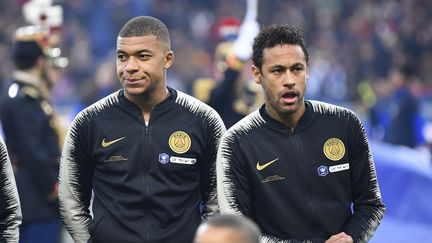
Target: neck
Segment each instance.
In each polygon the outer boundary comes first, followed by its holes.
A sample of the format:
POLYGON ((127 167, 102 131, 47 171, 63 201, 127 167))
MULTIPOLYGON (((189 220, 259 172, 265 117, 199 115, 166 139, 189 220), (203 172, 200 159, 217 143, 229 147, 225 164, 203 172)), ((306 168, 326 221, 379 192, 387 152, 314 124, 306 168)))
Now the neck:
POLYGON ((303 102, 299 108, 294 112, 290 113, 282 113, 277 111, 270 105, 266 104, 266 110, 270 117, 284 124, 289 127, 289 128, 294 129, 305 112, 306 108, 304 102, 303 102))
POLYGON ((40 77, 40 73, 37 69, 33 68, 32 69, 24 70, 15 70, 13 73, 13 78, 24 83, 30 84, 35 86, 39 86, 42 82, 41 78, 40 77))
POLYGON ((128 93, 125 92, 125 97, 139 107, 143 115, 145 121, 148 122, 150 117, 150 114, 153 108, 158 104, 164 100, 169 97, 169 92, 167 88, 166 87, 160 91, 147 93, 136 95, 132 95, 128 93))
POLYGON ((31 68, 33 69, 23 70, 15 70, 13 73, 13 79, 19 82, 30 85, 39 90, 39 91, 42 96, 43 97, 48 100, 50 99, 49 97, 50 87, 48 87, 47 82, 41 79, 40 77, 41 73, 39 69, 31 68))

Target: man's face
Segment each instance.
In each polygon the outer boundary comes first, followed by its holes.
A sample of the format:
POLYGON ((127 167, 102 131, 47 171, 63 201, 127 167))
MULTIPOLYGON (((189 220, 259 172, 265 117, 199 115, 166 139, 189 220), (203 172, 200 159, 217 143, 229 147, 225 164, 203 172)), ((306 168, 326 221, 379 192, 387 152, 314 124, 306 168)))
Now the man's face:
POLYGON ((283 44, 285 45, 277 45, 271 48, 265 48, 263 52, 263 62, 261 70, 254 66, 252 68, 253 73, 256 83, 261 84, 264 91, 266 102, 266 108, 271 115, 282 116, 291 116, 302 115, 304 110, 304 97, 306 89, 306 85, 308 76, 307 71, 307 65, 304 53, 301 47, 296 45, 283 44))
POLYGON ((117 42, 117 74, 118 78, 125 90, 125 94, 133 96, 138 95, 148 95, 152 93, 156 90, 161 90, 165 88, 166 69, 170 67, 173 61, 173 52, 169 50, 166 44, 155 36, 149 35, 150 36, 132 37, 118 37, 117 42))
POLYGON ((225 227, 220 227, 207 225, 203 225, 198 228, 194 241, 194 243, 246 243, 240 233, 235 231, 232 229, 225 227))

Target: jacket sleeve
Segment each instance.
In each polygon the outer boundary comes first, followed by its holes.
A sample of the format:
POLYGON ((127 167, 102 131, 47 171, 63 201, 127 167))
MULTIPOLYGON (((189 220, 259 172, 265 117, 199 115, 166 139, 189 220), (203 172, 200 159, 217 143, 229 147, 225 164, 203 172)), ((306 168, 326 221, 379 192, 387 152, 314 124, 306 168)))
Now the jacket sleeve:
POLYGON ((347 224, 344 231, 353 238, 354 242, 366 242, 370 239, 380 223, 384 215, 385 207, 382 201, 377 179, 374 163, 364 128, 359 119, 353 114, 353 119, 349 122, 350 126, 349 137, 349 156, 351 172, 351 177, 353 208, 353 216, 347 224))
POLYGON ((264 234, 261 236, 260 243, 303 243, 302 241, 294 240, 283 240, 273 236, 265 234, 264 234))
POLYGON ((1 137, 0 138, 0 195, 0 242, 14 243, 18 243, 19 235, 19 227, 22 221, 22 217, 20 203, 16 186, 13 172, 11 164, 6 149, 6 147, 1 137))
POLYGON ((317 239, 319 238, 314 239, 300 240, 293 239, 283 240, 273 236, 265 234, 263 234, 260 240, 260 243, 323 243, 326 241, 323 239, 317 239))
POLYGON ((210 113, 209 119, 206 120, 208 129, 206 133, 208 140, 207 149, 205 153, 204 163, 201 166, 200 184, 202 194, 202 198, 203 206, 202 215, 204 219, 215 214, 219 212, 217 197, 216 174, 216 159, 218 148, 219 143, 221 137, 226 130, 223 122, 219 115, 212 109, 210 113))
POLYGON ((80 113, 73 122, 68 132, 64 145, 60 164, 59 185, 59 198, 60 214, 62 221, 76 243, 86 243, 90 237, 88 229, 91 219, 89 208, 90 204, 92 189, 93 165, 90 154, 90 135, 87 128, 87 124, 88 120, 80 113))
POLYGON ((248 176, 242 164, 240 145, 240 143, 232 132, 227 132, 222 138, 220 144, 217 159, 217 181, 218 199, 222 215, 223 214, 228 214, 243 215, 252 219, 252 194, 248 176))

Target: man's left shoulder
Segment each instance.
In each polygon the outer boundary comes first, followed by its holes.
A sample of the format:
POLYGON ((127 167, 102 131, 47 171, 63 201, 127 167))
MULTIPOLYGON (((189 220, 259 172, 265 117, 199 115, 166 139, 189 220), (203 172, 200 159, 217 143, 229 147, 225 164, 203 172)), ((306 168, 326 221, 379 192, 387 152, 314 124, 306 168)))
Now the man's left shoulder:
POLYGON ((324 115, 339 117, 340 118, 345 117, 349 118, 350 117, 357 118, 357 116, 355 112, 349 108, 342 106, 329 103, 320 101, 312 100, 308 100, 312 108, 314 113, 324 115))
POLYGON ((212 107, 192 96, 177 90, 177 96, 175 100, 175 103, 180 106, 188 112, 193 119, 198 119, 202 125, 209 127, 213 130, 220 132, 224 132, 226 129, 221 117, 212 107))
POLYGON ((210 106, 202 101, 188 94, 184 93, 180 91, 177 91, 177 96, 175 100, 175 102, 181 106, 182 106, 191 112, 195 114, 205 114, 214 116, 215 115, 219 116, 217 112, 210 106))

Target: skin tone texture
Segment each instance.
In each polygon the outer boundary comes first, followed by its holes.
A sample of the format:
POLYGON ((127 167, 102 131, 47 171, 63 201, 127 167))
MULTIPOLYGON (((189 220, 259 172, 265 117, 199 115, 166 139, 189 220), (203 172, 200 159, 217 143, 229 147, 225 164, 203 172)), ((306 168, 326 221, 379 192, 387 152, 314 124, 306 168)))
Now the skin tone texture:
POLYGON ((234 230, 227 227, 221 227, 206 225, 202 225, 197 231, 197 233, 194 240, 194 243, 247 243, 239 233, 234 231, 234 230))

